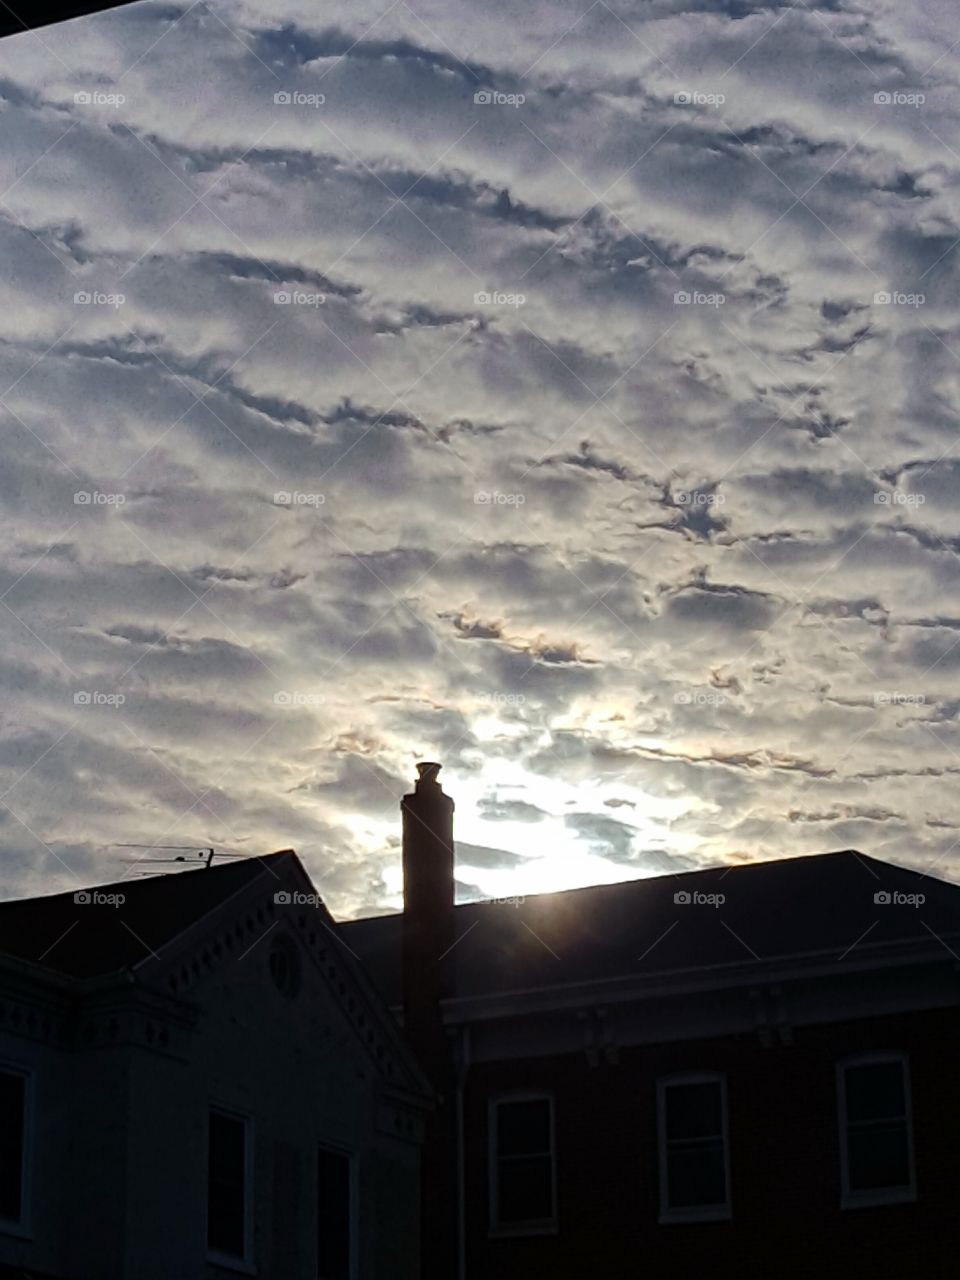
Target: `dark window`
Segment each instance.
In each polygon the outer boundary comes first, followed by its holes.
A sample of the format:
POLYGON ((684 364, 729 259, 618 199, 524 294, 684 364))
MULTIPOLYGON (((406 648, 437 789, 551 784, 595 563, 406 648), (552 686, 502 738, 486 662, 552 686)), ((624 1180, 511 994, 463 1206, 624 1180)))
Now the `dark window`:
POLYGON ((728 1203, 724 1128, 724 1103, 722 1082, 718 1079, 661 1084, 661 1175, 663 1180, 661 1207, 664 1212, 724 1209, 728 1203))
POLYGON ((244 1119, 211 1110, 209 1117, 208 1170, 208 1249, 224 1255, 241 1259, 246 1257, 248 1183, 249 1173, 247 1166, 247 1124, 244 1119))
POLYGON ((552 1117, 551 1101, 547 1098, 502 1100, 495 1103, 493 1114, 493 1227, 545 1225, 551 1223, 555 1216, 552 1117))
POLYGON ((351 1280, 351 1173, 350 1156, 320 1147, 318 1155, 317 1204, 317 1280, 351 1280))
POLYGON ((21 1222, 23 1215, 23 1178, 25 1123, 26 1077, 17 1073, 0 1071, 0 1218, 9 1222, 21 1222))
POLYGON ((288 934, 280 934, 274 941, 269 954, 269 966, 272 979, 277 989, 287 996, 295 996, 299 990, 301 981, 300 957, 297 945, 288 934))
POLYGON ((846 1065, 842 1074, 843 1099, 846 1133, 846 1192, 853 1194, 908 1189, 912 1186, 912 1179, 906 1081, 903 1060, 891 1060, 846 1065))

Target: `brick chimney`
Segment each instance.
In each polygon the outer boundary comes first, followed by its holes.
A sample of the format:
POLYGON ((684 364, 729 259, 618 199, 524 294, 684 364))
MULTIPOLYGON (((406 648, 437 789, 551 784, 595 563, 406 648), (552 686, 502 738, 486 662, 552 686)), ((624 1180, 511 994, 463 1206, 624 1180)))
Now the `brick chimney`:
POLYGON ((439 999, 452 993, 450 953, 454 943, 454 884, 453 801, 443 791, 437 777, 441 766, 431 761, 417 764, 418 776, 413 793, 404 796, 401 804, 403 832, 402 851, 404 885, 404 909, 402 943, 402 978, 404 1021, 407 1034, 425 1069, 436 1079, 444 1074, 450 1060, 439 1013, 439 999))

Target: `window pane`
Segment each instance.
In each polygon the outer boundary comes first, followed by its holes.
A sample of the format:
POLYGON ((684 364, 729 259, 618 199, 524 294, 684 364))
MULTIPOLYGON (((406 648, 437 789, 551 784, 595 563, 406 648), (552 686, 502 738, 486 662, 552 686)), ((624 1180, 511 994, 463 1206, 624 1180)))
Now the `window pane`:
POLYGON ((211 1111, 209 1119, 208 1184, 208 1247, 230 1256, 243 1258, 245 1249, 246 1172, 245 1125, 243 1120, 211 1111))
POLYGON ((500 1155, 542 1154, 550 1150, 550 1113, 548 1099, 537 1099, 498 1103, 497 1118, 498 1151, 500 1155))
POLYGON ((862 1121, 905 1116, 905 1095, 902 1062, 896 1061, 847 1067, 845 1073, 847 1113, 848 1122, 852 1124, 862 1121))
POLYGON ((722 1133, 722 1110, 721 1089, 718 1080, 692 1084, 670 1085, 665 1089, 667 1140, 715 1137, 722 1133))
POLYGON ((12 1073, 0 1073, 0 1217, 8 1221, 19 1222, 22 1214, 22 1172, 24 1139, 25 1077, 12 1073))
POLYGON ((668 1204, 670 1208, 699 1207, 724 1204, 726 1200, 724 1157, 722 1142, 669 1148, 667 1157, 668 1169, 668 1204))
POLYGON ((350 1160, 345 1154, 320 1149, 318 1157, 317 1246, 318 1268, 318 1280, 350 1280, 350 1160))
POLYGON ((552 1190, 552 1163, 549 1156, 514 1158, 500 1161, 498 1169, 499 1208, 498 1217, 500 1223, 516 1223, 548 1220, 553 1217, 552 1190))
POLYGON ((910 1178, 908 1138, 905 1124, 888 1123, 883 1125, 852 1129, 848 1135, 848 1167, 850 1188, 854 1191, 910 1186, 910 1178))

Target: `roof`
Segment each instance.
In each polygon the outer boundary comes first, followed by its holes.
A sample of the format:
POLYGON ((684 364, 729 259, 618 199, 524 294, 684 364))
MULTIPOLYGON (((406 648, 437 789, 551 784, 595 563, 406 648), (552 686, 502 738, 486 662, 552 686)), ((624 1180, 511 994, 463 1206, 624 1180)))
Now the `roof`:
POLYGON ((0 951, 75 978, 91 978, 132 968, 234 894, 260 878, 276 878, 270 864, 295 855, 290 850, 199 869, 98 885, 88 890, 0 902, 0 951), (93 901, 77 901, 82 894, 88 895, 93 901), (123 897, 117 906, 111 902, 116 896, 123 897))
MULTIPOLYGON (((459 905, 455 908, 454 995, 465 997, 541 988, 586 981, 694 970, 820 953, 837 959, 888 943, 922 941, 926 944, 960 929, 960 887, 852 850, 671 875, 510 900, 459 905), (924 895, 920 906, 901 901, 875 902, 875 893, 924 895), (723 902, 712 902, 710 895, 723 895, 723 902)), ((338 927, 346 943, 361 958, 388 1004, 400 1004, 401 914, 344 922, 338 927)))

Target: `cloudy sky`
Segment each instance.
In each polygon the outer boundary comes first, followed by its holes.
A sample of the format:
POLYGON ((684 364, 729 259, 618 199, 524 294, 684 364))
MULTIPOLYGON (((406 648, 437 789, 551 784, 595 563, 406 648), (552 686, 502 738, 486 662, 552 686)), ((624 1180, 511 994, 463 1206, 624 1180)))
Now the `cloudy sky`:
POLYGON ((75 887, 140 871, 117 844, 209 844, 234 852, 296 847, 334 912, 353 914, 399 905, 398 801, 421 758, 439 759, 456 806, 462 894, 527 893, 698 866, 850 847, 960 878, 960 455, 957 451, 960 49, 948 0, 765 4, 762 0, 430 1, 328 5, 312 0, 151 1, 7 40, 0 47, 0 605, 0 843, 4 895, 75 887))

